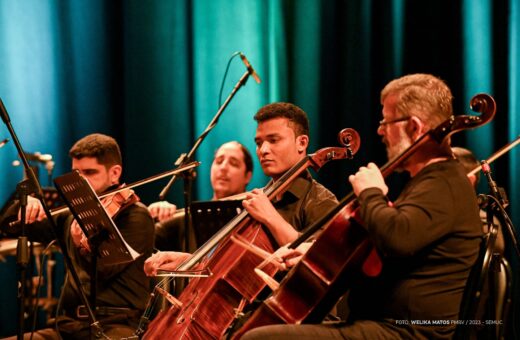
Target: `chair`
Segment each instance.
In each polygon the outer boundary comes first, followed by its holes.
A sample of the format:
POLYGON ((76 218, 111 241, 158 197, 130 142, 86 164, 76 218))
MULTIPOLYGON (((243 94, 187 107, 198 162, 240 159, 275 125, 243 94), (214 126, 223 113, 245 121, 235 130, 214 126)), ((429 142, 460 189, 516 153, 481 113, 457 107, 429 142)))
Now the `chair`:
POLYGON ((471 320, 480 320, 481 324, 469 325, 461 323, 457 327, 455 332, 454 339, 460 340, 475 339, 503 339, 509 309, 511 302, 511 288, 512 274, 510 266, 506 259, 499 254, 494 252, 495 244, 498 231, 498 227, 492 224, 487 235, 483 238, 478 258, 470 273, 464 293, 459 314, 459 321, 464 322, 471 320))
POLYGON ((493 334, 488 334, 492 337, 499 339, 504 339, 504 333, 508 319, 509 311, 512 301, 512 271, 508 262, 503 256, 495 262, 497 264, 491 271, 489 279, 490 281, 490 292, 494 293, 489 300, 489 308, 486 310, 490 312, 484 315, 485 320, 494 320, 499 321, 494 327, 490 327, 490 331, 494 330, 493 334))

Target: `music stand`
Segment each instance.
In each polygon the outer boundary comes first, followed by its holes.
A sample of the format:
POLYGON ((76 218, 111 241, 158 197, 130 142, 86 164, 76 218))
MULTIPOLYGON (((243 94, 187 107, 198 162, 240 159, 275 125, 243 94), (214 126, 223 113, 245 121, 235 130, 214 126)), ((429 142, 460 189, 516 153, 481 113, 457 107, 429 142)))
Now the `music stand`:
POLYGON ((203 201, 193 202, 191 206, 192 224, 194 230, 197 246, 200 247, 208 240, 219 230, 233 218, 240 213, 243 209, 241 200, 223 200, 219 201, 203 201))
POLYGON ((76 171, 55 178, 54 182, 60 195, 66 203, 80 227, 88 239, 91 249, 91 271, 90 275, 91 283, 91 287, 90 306, 84 306, 91 311, 95 311, 97 276, 97 264, 107 266, 130 262, 136 259, 140 254, 135 251, 131 246, 126 243, 118 229, 103 207, 98 197, 87 180, 76 171))

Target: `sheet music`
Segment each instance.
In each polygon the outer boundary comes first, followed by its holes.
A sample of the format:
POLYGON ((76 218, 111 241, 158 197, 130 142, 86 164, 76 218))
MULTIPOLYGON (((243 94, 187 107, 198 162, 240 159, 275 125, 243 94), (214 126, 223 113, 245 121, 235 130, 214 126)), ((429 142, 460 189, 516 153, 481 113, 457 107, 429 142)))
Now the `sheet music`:
POLYGON ((58 191, 65 201, 85 234, 89 239, 96 234, 101 235, 102 240, 99 245, 98 250, 98 263, 101 265, 111 265, 124 263, 133 261, 140 256, 124 239, 117 227, 104 208, 102 204, 87 180, 75 171, 56 178, 54 181, 58 191))

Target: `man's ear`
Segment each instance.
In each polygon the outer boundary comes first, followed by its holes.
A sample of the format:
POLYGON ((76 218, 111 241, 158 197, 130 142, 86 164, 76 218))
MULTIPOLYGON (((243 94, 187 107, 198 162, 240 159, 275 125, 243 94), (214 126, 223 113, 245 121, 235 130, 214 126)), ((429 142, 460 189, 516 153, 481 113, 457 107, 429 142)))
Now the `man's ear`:
POLYGON ((414 116, 413 115, 410 119, 409 123, 406 128, 407 134, 411 137, 413 141, 415 141, 419 138, 425 133, 427 132, 427 128, 425 124, 418 117, 414 116))
POLYGON ((250 181, 252 177, 252 171, 248 171, 246 174, 246 185, 249 184, 250 181))
POLYGON ((297 149, 299 153, 301 153, 306 152, 309 142, 309 137, 306 135, 301 135, 296 138, 297 145, 297 149))
POLYGON ((113 165, 113 166, 109 168, 108 172, 110 181, 112 185, 117 184, 119 184, 120 179, 122 172, 122 166, 120 165, 113 165))

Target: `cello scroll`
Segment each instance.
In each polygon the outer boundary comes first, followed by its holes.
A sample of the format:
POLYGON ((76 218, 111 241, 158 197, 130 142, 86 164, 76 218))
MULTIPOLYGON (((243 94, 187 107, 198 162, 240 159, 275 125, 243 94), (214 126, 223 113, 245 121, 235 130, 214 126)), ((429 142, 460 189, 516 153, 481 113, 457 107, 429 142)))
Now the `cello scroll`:
POLYGON ((351 128, 346 128, 341 130, 338 134, 338 142, 344 146, 342 147, 331 147, 320 149, 316 153, 309 155, 311 163, 312 168, 317 172, 323 165, 332 160, 347 159, 352 159, 359 149, 360 145, 360 137, 357 131, 351 128))
POLYGON ((452 116, 436 128, 430 132, 431 137, 437 141, 440 145, 445 138, 463 130, 477 128, 487 123, 492 120, 496 112, 496 102, 489 94, 481 93, 472 97, 470 103, 470 107, 473 111, 481 113, 479 116, 465 115, 452 116))

